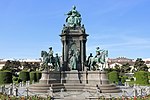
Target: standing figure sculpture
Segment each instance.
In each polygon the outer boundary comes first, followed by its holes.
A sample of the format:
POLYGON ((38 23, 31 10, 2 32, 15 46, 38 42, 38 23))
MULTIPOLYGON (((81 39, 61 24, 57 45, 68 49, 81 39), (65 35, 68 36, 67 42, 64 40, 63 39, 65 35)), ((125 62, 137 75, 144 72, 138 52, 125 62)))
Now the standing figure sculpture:
POLYGON ((72 57, 70 59, 70 65, 72 69, 72 70, 76 70, 77 68, 77 59, 75 53, 73 53, 72 57))
POLYGON ((58 53, 56 53, 55 62, 55 70, 58 71, 60 70, 60 59, 58 55, 58 53))
POLYGON ((50 60, 49 58, 51 64, 53 64, 54 63, 53 58, 53 51, 51 46, 49 49, 49 56, 50 60))
POLYGON ((81 24, 81 17, 80 13, 76 10, 76 6, 73 6, 72 10, 67 13, 66 15, 68 15, 67 19, 66 17, 66 21, 68 25, 68 26, 73 27, 82 25, 81 24))
POLYGON ((88 70, 94 69, 93 68, 92 64, 93 58, 92 53, 91 52, 87 59, 87 64, 88 70))

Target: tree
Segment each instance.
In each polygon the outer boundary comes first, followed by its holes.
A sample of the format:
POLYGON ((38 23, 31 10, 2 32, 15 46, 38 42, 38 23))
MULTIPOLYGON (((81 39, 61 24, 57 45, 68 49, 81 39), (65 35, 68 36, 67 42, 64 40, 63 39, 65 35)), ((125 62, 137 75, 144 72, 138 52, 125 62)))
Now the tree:
POLYGON ((120 66, 117 64, 116 63, 114 67, 117 72, 120 72, 120 66))
POLYGON ((130 71, 131 70, 130 65, 129 63, 126 63, 121 66, 121 71, 122 73, 126 73, 130 71))
POLYGON ((134 68, 138 69, 136 70, 139 71, 148 71, 148 68, 144 61, 143 62, 142 58, 137 58, 136 62, 135 60, 134 68))
POLYGON ((21 65, 19 61, 13 61, 7 60, 4 67, 3 66, 2 70, 8 70, 14 72, 17 70, 19 70, 19 68, 21 65))

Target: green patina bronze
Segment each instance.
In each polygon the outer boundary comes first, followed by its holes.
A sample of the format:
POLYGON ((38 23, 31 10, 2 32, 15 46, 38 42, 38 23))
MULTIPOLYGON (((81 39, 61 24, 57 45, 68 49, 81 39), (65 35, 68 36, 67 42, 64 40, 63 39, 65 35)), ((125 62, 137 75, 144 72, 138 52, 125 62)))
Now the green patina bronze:
POLYGON ((81 24, 81 14, 76 10, 76 6, 73 6, 72 10, 70 11, 66 14, 64 15, 67 15, 66 21, 68 26, 73 27, 82 25, 81 24))

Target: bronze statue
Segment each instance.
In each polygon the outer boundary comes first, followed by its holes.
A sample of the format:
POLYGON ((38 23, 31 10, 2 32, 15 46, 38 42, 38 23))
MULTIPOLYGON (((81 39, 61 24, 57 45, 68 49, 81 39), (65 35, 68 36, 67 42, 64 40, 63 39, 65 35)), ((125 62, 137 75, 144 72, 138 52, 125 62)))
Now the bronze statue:
POLYGON ((53 51, 51 46, 49 49, 49 53, 50 63, 54 62, 52 61, 53 57, 53 51))
POLYGON ((73 6, 72 10, 67 13, 66 15, 68 15, 67 19, 66 17, 66 21, 68 25, 68 26, 73 27, 82 25, 81 24, 81 17, 80 13, 76 10, 76 6, 73 6))
POLYGON ((76 70, 77 68, 77 59, 75 53, 74 53, 71 58, 70 61, 70 65, 72 70, 76 70))

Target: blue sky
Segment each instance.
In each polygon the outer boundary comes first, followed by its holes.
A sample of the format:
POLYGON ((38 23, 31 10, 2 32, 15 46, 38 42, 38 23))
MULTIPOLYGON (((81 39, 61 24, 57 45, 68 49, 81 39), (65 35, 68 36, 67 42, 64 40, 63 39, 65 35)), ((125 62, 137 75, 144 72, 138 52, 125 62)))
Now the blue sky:
POLYGON ((81 13, 82 17, 82 24, 84 24, 86 29, 86 33, 90 35, 89 36, 87 42, 87 57, 91 51, 95 56, 95 48, 98 46, 103 49, 107 49, 109 52, 109 58, 113 58, 122 56, 135 59, 139 57, 144 58, 150 58, 150 0, 62 0, 4 0, 0 0, 0 58, 17 58, 15 59, 24 58, 31 58, 29 59, 39 58, 41 50, 45 50, 48 51, 48 49, 51 45, 53 47, 54 53, 58 53, 61 54, 62 45, 60 40, 60 36, 63 24, 65 23, 66 16, 64 14, 71 10, 73 5, 77 5, 77 10, 81 13))

